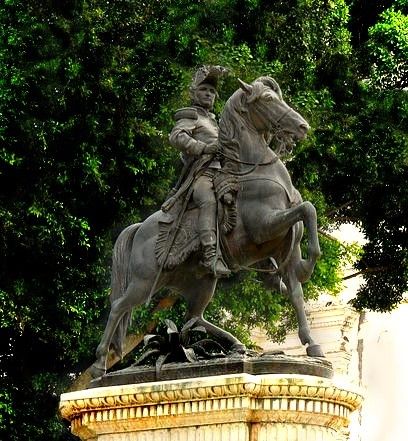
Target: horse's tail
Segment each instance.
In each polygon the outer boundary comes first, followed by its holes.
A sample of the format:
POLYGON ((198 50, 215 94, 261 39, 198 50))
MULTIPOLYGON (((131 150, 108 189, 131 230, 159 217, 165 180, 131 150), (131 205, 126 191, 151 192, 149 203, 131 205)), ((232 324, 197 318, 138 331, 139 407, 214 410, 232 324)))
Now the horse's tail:
MULTIPOLYGON (((110 304, 124 295, 131 279, 130 264, 130 258, 134 236, 141 224, 140 222, 129 226, 121 232, 114 245, 112 261, 111 283, 110 304)), ((129 311, 121 318, 112 338, 111 344, 116 354, 120 357, 122 357, 122 347, 131 318, 131 311, 129 311)))

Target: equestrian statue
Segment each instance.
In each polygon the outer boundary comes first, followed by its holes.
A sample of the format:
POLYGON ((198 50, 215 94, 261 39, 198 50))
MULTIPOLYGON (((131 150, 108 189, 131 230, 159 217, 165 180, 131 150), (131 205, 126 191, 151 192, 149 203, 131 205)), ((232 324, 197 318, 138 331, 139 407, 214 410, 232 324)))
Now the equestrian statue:
POLYGON ((303 200, 293 185, 288 170, 269 144, 277 146, 278 150, 291 150, 297 141, 304 139, 309 129, 308 123, 284 101, 280 87, 272 77, 263 76, 248 84, 238 79, 240 86, 226 102, 218 125, 211 111, 217 94, 218 79, 226 72, 220 66, 204 66, 195 74, 190 90, 192 106, 177 110, 175 117, 175 125, 170 135, 170 143, 181 151, 184 167, 178 183, 162 207, 143 222, 131 225, 122 231, 114 245, 109 318, 96 354, 97 359, 93 365, 93 374, 98 377, 106 372, 107 357, 110 347, 120 356, 133 308, 149 302, 159 290, 166 287, 180 294, 187 303, 186 321, 193 319, 227 347, 231 353, 245 353, 245 347, 237 338, 204 318, 204 312, 213 295, 219 278, 250 267, 268 259, 273 263, 270 279, 277 290, 287 295, 296 311, 299 337, 309 356, 323 357, 322 348, 312 340, 305 312, 302 286, 311 276, 320 253, 317 229, 316 210, 310 202, 303 200), (302 257, 300 245, 305 226, 307 234, 307 257, 302 257))

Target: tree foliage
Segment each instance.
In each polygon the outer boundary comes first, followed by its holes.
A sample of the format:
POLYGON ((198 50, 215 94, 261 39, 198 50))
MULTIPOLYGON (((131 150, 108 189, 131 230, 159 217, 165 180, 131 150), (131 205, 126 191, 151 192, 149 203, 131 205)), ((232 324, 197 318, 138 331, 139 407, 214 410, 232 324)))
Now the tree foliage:
MULTIPOLYGON (((160 205, 177 173, 177 154, 167 144, 173 110, 188 103, 187 86, 196 65, 214 63, 229 67, 231 75, 224 81, 216 110, 219 114, 227 97, 237 88, 236 77, 250 82, 259 75, 273 75, 281 85, 286 99, 308 119, 314 131, 296 149, 295 155, 286 163, 303 198, 313 201, 318 211, 321 230, 327 230, 347 220, 359 226, 368 239, 355 270, 364 274, 366 282, 356 297, 355 306, 385 311, 397 305, 407 287, 407 195, 405 190, 408 160, 407 121, 407 0, 370 2, 366 0, 298 0, 269 2, 265 0, 210 0, 202 3, 183 0, 69 0, 65 1, 5 0, 0 4, 0 217, 0 239, 2 248, 0 298, 0 436, 12 440, 71 439, 55 412, 59 395, 72 379, 91 361, 106 316, 110 250, 116 233, 127 224, 141 220, 160 205)), ((250 328, 261 325, 277 339, 292 322, 286 298, 263 287, 261 274, 251 273, 224 284, 207 311, 209 316, 247 341, 250 328)), ((324 254, 304 293, 312 298, 322 291, 338 292, 341 286, 341 263, 354 253, 326 236, 320 237, 324 254)), ((149 308, 136 312, 136 323, 143 324, 149 316, 149 308)), ((167 316, 179 321, 184 306, 180 304, 167 316)))
POLYGON ((371 62, 370 80, 371 84, 382 89, 402 89, 408 87, 408 4, 407 0, 398 0, 396 4, 385 10, 381 14, 377 23, 369 28, 369 36, 367 44, 369 57, 371 62))

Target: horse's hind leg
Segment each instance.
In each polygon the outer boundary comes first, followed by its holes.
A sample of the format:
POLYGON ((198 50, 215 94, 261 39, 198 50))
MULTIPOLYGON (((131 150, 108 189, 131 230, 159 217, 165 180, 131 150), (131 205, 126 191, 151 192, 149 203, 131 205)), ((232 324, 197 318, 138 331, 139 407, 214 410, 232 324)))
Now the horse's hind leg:
POLYGON ((139 306, 146 300, 151 288, 151 281, 138 278, 134 278, 128 286, 123 296, 119 298, 112 303, 108 319, 103 335, 96 351, 96 355, 97 359, 92 368, 94 376, 99 376, 105 374, 107 367, 107 357, 112 339, 121 319, 123 318, 126 313, 130 313, 133 307, 139 306))
POLYGON ((203 314, 214 293, 217 281, 217 279, 211 276, 207 276, 207 277, 200 279, 199 283, 194 284, 192 283, 182 290, 182 294, 186 301, 187 305, 187 310, 185 318, 187 321, 194 317, 198 317, 197 324, 202 325, 206 330, 210 334, 218 339, 228 347, 231 352, 245 352, 245 345, 241 343, 238 339, 228 332, 208 321, 204 319, 203 314))
POLYGON ((284 280, 287 287, 287 294, 295 310, 298 323, 298 334, 302 345, 308 345, 306 348, 307 355, 314 357, 324 357, 321 347, 315 343, 311 336, 309 325, 306 315, 305 308, 302 285, 300 283, 296 274, 294 262, 292 262, 300 259, 300 249, 298 243, 294 249, 294 254, 289 265, 286 273, 284 276, 284 280))

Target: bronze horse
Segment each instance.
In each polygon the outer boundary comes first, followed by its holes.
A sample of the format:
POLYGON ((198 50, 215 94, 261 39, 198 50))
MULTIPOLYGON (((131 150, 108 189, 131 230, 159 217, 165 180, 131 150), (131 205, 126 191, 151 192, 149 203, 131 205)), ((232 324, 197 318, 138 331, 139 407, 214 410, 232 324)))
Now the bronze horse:
MULTIPOLYGON (((309 128, 308 123, 282 99, 281 91, 275 80, 269 77, 260 77, 250 85, 240 81, 241 87, 228 100, 221 116, 219 137, 220 151, 224 158, 225 170, 238 177, 239 187, 237 198, 237 222, 234 230, 225 236, 226 245, 236 270, 272 257, 277 264, 276 285, 287 294, 296 311, 298 323, 298 335, 303 345, 307 345, 307 354, 311 356, 323 356, 320 346, 312 340, 304 308, 302 284, 310 278, 320 253, 317 230, 316 210, 310 202, 303 202, 299 193, 293 186, 288 171, 277 155, 267 146, 272 137, 291 148, 295 141, 304 139, 309 128), (305 225, 308 236, 308 257, 304 260, 301 255, 300 243, 305 225)), ((116 242, 113 255, 112 276, 111 309, 106 327, 96 353, 97 359, 93 366, 94 374, 100 375, 106 372, 107 355, 111 344, 119 355, 129 322, 131 310, 149 300, 150 296, 162 288, 167 287, 180 293, 187 302, 187 320, 198 316, 198 322, 211 334, 228 343, 232 351, 245 352, 245 346, 231 334, 206 320, 203 314, 214 293, 218 280, 211 274, 203 274, 199 262, 199 253, 194 253, 184 262, 172 270, 161 271, 155 255, 155 246, 159 231, 159 223, 165 215, 162 211, 157 211, 140 224, 132 225, 123 230, 116 242)))

